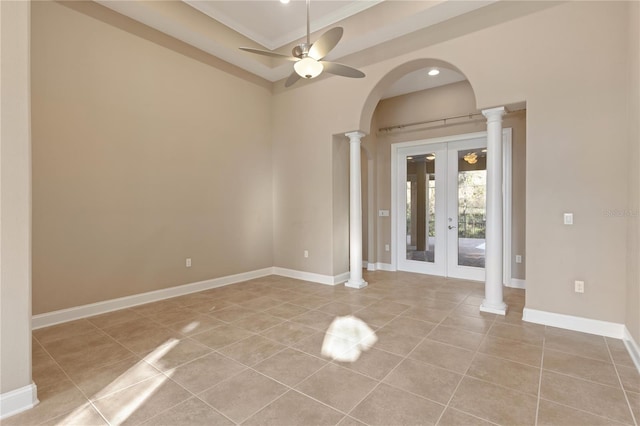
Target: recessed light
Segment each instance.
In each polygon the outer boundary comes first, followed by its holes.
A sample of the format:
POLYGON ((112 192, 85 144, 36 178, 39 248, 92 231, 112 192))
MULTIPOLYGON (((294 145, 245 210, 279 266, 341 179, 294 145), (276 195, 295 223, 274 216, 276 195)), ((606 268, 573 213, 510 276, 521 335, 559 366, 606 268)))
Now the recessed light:
POLYGON ((439 74, 440 72, 440 70, 436 68, 432 68, 428 73, 429 76, 435 76, 439 74))
POLYGON ((281 0, 279 1, 283 4, 288 4, 290 0, 281 0))

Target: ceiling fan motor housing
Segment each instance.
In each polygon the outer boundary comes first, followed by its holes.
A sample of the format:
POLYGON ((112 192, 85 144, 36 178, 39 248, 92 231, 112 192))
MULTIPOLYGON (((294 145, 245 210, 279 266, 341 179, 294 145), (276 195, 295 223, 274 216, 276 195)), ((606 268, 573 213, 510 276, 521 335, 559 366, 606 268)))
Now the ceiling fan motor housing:
POLYGON ((307 56, 312 45, 313 44, 302 43, 297 45, 292 49, 292 55, 300 59, 307 56))

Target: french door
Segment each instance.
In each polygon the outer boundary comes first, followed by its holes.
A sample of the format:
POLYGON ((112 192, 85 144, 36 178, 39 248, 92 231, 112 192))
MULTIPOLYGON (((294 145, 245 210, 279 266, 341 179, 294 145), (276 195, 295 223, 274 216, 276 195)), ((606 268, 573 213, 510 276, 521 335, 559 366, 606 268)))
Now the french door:
POLYGON ((483 281, 485 277, 486 172, 486 136, 439 143, 428 143, 397 148, 396 157, 396 203, 397 269, 414 272, 483 281))

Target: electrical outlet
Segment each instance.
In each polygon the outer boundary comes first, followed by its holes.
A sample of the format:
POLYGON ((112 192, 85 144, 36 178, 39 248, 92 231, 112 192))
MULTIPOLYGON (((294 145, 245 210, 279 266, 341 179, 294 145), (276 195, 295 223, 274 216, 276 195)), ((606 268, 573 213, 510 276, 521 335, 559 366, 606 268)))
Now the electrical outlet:
POLYGON ((309 253, 308 250, 304 250, 304 257, 307 258, 309 257, 309 253))
POLYGON ((520 255, 516 255, 515 258, 515 262, 519 264, 522 263, 522 256, 520 255))
POLYGON ((186 258, 185 266, 188 268, 190 268, 192 266, 192 262, 191 258, 186 258))
POLYGON ((578 293, 584 293, 584 281, 580 281, 576 280, 575 283, 575 292, 578 293))
POLYGON ((389 244, 385 244, 385 250, 386 252, 390 251, 390 246, 389 244))
POLYGON ((563 218, 564 224, 567 225, 573 225, 573 213, 564 213, 563 218))

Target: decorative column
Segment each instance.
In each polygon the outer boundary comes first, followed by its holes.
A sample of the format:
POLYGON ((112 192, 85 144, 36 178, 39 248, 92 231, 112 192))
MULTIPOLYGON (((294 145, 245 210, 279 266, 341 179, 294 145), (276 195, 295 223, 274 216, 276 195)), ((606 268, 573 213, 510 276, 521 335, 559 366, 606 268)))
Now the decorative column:
POLYGON ((504 106, 481 111, 487 119, 487 176, 486 199, 486 232, 485 271, 486 275, 485 286, 485 298, 480 306, 480 311, 503 315, 506 315, 507 307, 503 299, 503 209, 502 144, 502 117, 505 112, 504 106))
POLYGON ((350 149, 350 255, 350 277, 344 286, 358 289, 367 286, 367 282, 362 279, 362 217, 361 184, 361 155, 360 151, 361 139, 365 134, 357 131, 344 134, 349 137, 350 149))

